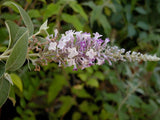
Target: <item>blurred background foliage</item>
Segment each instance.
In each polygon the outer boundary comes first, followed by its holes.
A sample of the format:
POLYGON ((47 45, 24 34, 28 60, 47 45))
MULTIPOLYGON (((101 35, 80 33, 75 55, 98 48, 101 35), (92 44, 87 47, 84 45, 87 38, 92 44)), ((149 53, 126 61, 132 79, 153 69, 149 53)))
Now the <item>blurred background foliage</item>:
MULTIPOLYGON (((56 63, 52 63, 47 66, 42 66, 40 72, 34 72, 34 66, 30 65, 32 71, 29 70, 27 60, 25 64, 21 69, 16 72, 11 74, 14 84, 10 93, 10 97, 0 110, 0 119, 3 120, 71 120, 151 120, 159 120, 160 116, 160 62, 141 62, 137 63, 121 62, 114 63, 110 67, 107 62, 102 66, 94 66, 83 70, 73 71, 72 68, 59 68, 56 63)), ((160 56, 160 7, 160 0, 100 0, 11 0, 22 6, 28 13, 32 20, 37 31, 42 23, 47 19, 49 20, 49 27, 48 31, 51 35, 56 27, 62 34, 67 30, 73 29, 78 31, 80 30, 91 33, 98 32, 103 35, 103 38, 108 37, 111 39, 110 45, 116 45, 127 50, 131 50, 138 51, 143 53, 156 54, 160 56)), ((7 47, 8 43, 8 33, 5 24, 4 25, 5 20, 11 20, 23 27, 23 22, 18 12, 13 9, 6 7, 2 5, 5 0, 0 0, 0 50, 1 54, 7 47)))

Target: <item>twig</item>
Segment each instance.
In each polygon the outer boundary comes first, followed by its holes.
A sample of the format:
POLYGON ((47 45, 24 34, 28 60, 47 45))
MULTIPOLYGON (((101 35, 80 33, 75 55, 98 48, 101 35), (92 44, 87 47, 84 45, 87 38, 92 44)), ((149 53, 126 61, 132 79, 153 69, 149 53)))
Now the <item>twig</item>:
POLYGON ((119 112, 122 106, 123 106, 130 96, 130 95, 134 93, 141 84, 141 82, 138 82, 140 83, 131 90, 133 91, 128 92, 128 93, 121 103, 118 108, 118 110, 119 112))
POLYGON ((120 111, 122 107, 128 99, 130 96, 130 95, 134 93, 141 84, 143 82, 139 82, 137 86, 133 87, 132 91, 128 92, 128 93, 119 106, 117 111, 115 112, 114 117, 116 117, 118 112, 120 111))
POLYGON ((0 60, 7 59, 8 59, 9 56, 0 56, 0 60))

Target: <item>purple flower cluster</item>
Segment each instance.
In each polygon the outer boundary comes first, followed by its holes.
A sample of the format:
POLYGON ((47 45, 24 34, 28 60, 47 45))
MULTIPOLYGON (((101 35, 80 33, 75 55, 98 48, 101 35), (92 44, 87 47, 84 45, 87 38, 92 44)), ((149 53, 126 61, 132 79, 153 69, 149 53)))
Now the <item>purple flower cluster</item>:
POLYGON ((57 40, 58 36, 56 35, 58 34, 57 30, 55 30, 55 34, 53 38, 53 35, 48 36, 47 39, 49 41, 48 48, 48 53, 46 54, 50 55, 50 58, 51 60, 59 63, 59 66, 63 66, 62 65, 66 67, 69 66, 74 66, 74 69, 72 70, 77 70, 78 68, 83 69, 87 67, 89 67, 96 64, 98 65, 102 65, 105 61, 106 59, 111 65, 111 62, 105 54, 104 50, 105 51, 107 44, 110 40, 107 38, 104 40, 101 39, 102 35, 101 36, 98 32, 94 33, 93 34, 93 38, 90 33, 83 33, 82 31, 76 32, 72 30, 66 31, 64 35, 63 33, 60 38, 60 40, 57 40))
POLYGON ((72 30, 66 31, 65 34, 62 34, 58 36, 58 32, 57 30, 53 31, 55 32, 54 36, 52 35, 47 36, 46 40, 42 41, 38 40, 38 37, 33 37, 29 42, 29 47, 28 49, 29 53, 29 58, 36 67, 36 70, 40 70, 39 64, 46 65, 50 62, 54 61, 55 62, 59 63, 59 66, 63 66, 66 67, 70 66, 74 66, 73 70, 82 69, 89 67, 96 64, 97 65, 101 65, 107 60, 111 66, 111 62, 122 61, 131 61, 129 62, 136 61, 159 61, 160 59, 160 58, 155 55, 153 56, 145 54, 141 54, 140 52, 134 52, 128 51, 126 53, 124 48, 120 49, 116 46, 110 46, 106 44, 110 41, 107 37, 105 40, 101 40, 102 35, 101 35, 97 32, 92 34, 94 35, 92 37, 90 33, 84 33, 81 31, 76 32, 72 30), (36 51, 36 54, 32 54, 32 53, 36 51))

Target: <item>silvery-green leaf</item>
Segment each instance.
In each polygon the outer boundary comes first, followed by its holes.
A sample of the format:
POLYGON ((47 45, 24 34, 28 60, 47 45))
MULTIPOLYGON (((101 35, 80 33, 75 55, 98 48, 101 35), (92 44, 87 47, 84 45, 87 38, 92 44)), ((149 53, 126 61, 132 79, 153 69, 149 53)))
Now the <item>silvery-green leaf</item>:
POLYGON ((9 33, 9 44, 8 48, 11 48, 12 47, 14 42, 15 42, 15 37, 17 32, 19 28, 18 25, 13 22, 9 20, 8 19, 5 23, 9 33))
POLYGON ((24 63, 26 58, 28 45, 28 31, 26 31, 17 41, 13 48, 13 49, 6 63, 6 67, 5 65, 6 70, 13 71, 14 71, 20 68, 24 63))
POLYGON ((9 44, 8 49, 12 48, 16 42, 22 35, 26 30, 27 29, 23 27, 19 27, 18 25, 11 21, 7 20, 5 23, 7 27, 9 34, 9 44))
POLYGON ((1 77, 0 80, 0 106, 1 108, 3 104, 4 104, 8 97, 10 89, 10 84, 8 80, 7 80, 3 77, 1 77))

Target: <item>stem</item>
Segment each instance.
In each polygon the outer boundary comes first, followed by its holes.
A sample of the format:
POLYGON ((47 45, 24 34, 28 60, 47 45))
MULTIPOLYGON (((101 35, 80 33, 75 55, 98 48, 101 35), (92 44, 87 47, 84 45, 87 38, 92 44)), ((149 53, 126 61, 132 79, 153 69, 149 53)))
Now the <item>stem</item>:
MULTIPOLYGON (((138 85, 134 86, 130 92, 128 92, 126 96, 119 105, 118 108, 118 109, 114 114, 115 119, 116 117, 118 114, 118 113, 121 109, 130 96, 131 95, 135 92, 142 83, 143 82, 139 82, 138 85)), ((129 90, 129 85, 128 88, 129 90)))
POLYGON ((38 32, 31 36, 29 38, 30 40, 32 37, 33 36, 35 36, 41 33, 40 32, 39 30, 38 32))
POLYGON ((0 56, 0 60, 4 60, 8 59, 9 56, 0 56))
POLYGON ((8 55, 12 50, 11 48, 10 50, 6 50, 3 54, 2 52, 2 55, 0 55, 1 56, 8 55))
POLYGON ((9 55, 8 55, 12 50, 11 48, 10 50, 6 50, 5 52, 0 55, 0 61, 3 60, 4 60, 8 59, 9 55))
POLYGON ((28 57, 39 57, 41 56, 37 53, 33 53, 35 54, 29 54, 28 57))
POLYGON ((133 87, 133 88, 126 96, 122 101, 119 106, 118 109, 118 111, 120 111, 122 107, 128 99, 130 96, 131 95, 134 93, 141 84, 141 82, 139 82, 137 86, 133 87))
MULTIPOLYGON (((39 31, 37 32, 33 35, 28 38, 30 39, 34 36, 36 36, 40 34, 42 32, 39 31)), ((48 37, 49 35, 47 31, 46 30, 45 32, 47 35, 48 37)))
MULTIPOLYGON (((3 60, 7 60, 9 57, 9 55, 5 55, 4 54, 0 55, 0 61, 3 60)), ((32 57, 39 57, 41 56, 37 53, 33 53, 35 54, 29 54, 28 53, 27 58, 32 57)))

